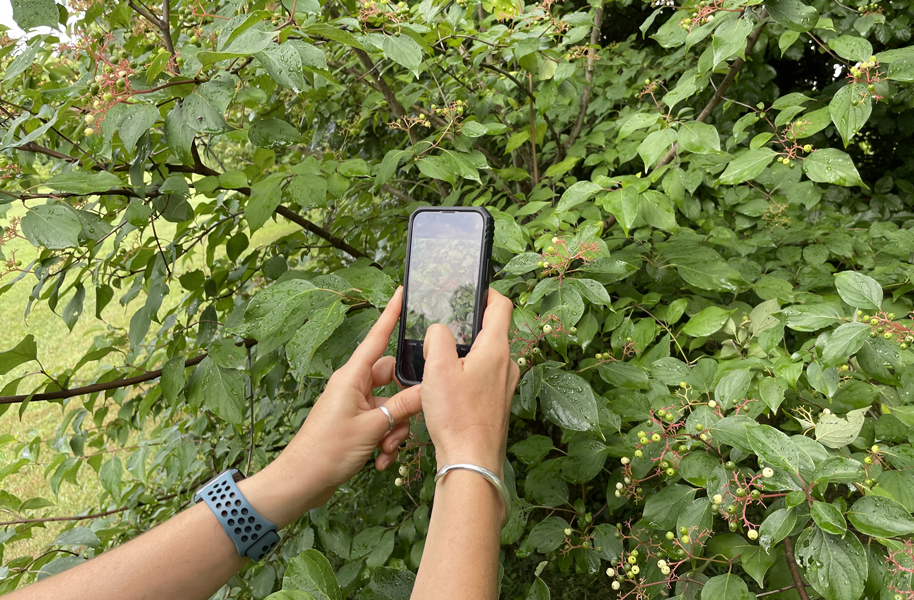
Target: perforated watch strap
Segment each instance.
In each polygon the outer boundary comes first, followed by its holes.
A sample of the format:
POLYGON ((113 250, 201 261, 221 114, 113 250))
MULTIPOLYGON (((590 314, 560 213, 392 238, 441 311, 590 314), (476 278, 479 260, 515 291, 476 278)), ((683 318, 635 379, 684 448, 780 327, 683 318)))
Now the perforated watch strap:
POLYGON ((276 525, 261 516, 250 504, 240 491, 234 477, 241 474, 235 469, 231 469, 224 472, 198 490, 193 498, 195 502, 204 501, 216 516, 234 544, 239 555, 258 561, 268 554, 280 540, 276 525))

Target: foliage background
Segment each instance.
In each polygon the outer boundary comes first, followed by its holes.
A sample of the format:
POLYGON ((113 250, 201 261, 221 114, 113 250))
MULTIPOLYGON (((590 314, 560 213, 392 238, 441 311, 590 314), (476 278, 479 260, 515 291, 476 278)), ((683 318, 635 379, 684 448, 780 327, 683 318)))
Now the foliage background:
MULTIPOLYGON (((515 401, 506 474, 516 494, 515 516, 503 532, 501 594, 507 598, 827 598, 913 599, 914 359, 912 352, 914 49, 910 44, 911 2, 703 1, 696 3, 441 1, 399 3, 328 0, 141 2, 13 0, 14 16, 21 27, 66 27, 67 39, 44 33, 0 49, 0 149, 4 326, 0 494, 3 592, 68 567, 135 536, 186 506, 196 485, 229 466, 256 471, 282 449, 335 367, 341 365, 401 280, 406 218, 419 204, 484 206, 496 217, 496 287, 517 303, 512 349, 525 372, 515 401), (19 312, 31 318, 36 336, 23 334, 19 312)), ((219 596, 251 598, 405 598, 421 556, 433 492, 429 441, 420 419, 402 458, 402 474, 364 471, 329 502, 286 530, 283 544, 264 563, 248 566, 219 596)))

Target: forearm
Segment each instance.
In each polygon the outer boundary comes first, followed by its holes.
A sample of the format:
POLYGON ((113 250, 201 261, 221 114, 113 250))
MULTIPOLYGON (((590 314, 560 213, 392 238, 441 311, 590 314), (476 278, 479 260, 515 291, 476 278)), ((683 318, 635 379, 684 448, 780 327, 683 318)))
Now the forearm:
MULTIPOLYGON (((18 591, 8 597, 12 600, 63 600, 92 598, 96 600, 138 600, 143 599, 206 600, 244 566, 248 559, 239 556, 234 545, 209 507, 202 503, 188 509, 126 544, 105 553, 79 566, 18 591)), ((239 483, 239 488, 252 505, 266 518, 282 528, 317 502, 315 495, 294 493, 286 475, 276 466, 239 483)))
POLYGON ((503 502, 495 487, 477 474, 467 471, 452 471, 437 483, 433 512, 417 578, 411 600, 440 600, 448 598, 457 598, 469 600, 494 600, 497 596, 497 581, 500 533, 504 512, 503 502))

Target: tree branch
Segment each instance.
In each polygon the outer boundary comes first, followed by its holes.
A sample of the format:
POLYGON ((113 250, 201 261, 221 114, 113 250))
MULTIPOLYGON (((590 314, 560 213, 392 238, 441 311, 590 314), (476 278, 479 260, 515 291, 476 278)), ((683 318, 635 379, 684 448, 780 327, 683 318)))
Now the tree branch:
MULTIPOLYGON (((157 369, 130 378, 120 379, 102 383, 98 383, 78 388, 67 389, 30 395, 0 396, 0 405, 20 403, 26 400, 32 401, 48 401, 65 399, 77 396, 126 387, 152 380, 161 376, 163 369, 157 369)), ((185 368, 201 363, 209 354, 205 352, 203 354, 185 361, 185 368)), ((256 344, 256 340, 247 338, 240 345, 250 347, 256 344)))
POLYGON ((783 543, 785 551, 785 556, 789 571, 794 582, 794 587, 801 600, 810 600, 805 588, 806 586, 802 579, 795 557, 792 539, 789 536, 784 538, 783 543))
POLYGON ((588 108, 592 92, 592 84, 594 72, 594 66, 597 56, 597 50, 601 29, 603 17, 603 3, 595 10, 594 19, 594 24, 591 33, 590 43, 585 74, 586 83, 582 95, 581 103, 577 117, 571 133, 565 142, 564 146, 566 149, 573 145, 582 129, 588 108))
MULTIPOLYGON (((355 248, 343 240, 291 210, 285 206, 281 205, 276 208, 275 213, 284 217, 325 240, 336 248, 341 250, 356 258, 364 258, 371 259, 368 255, 355 248)), ((381 268, 378 263, 372 261, 371 265, 381 268)))
POLYGON ((162 31, 166 48, 172 56, 177 55, 171 38, 170 25, 170 4, 169 0, 163 0, 163 16, 160 24, 160 28, 162 31))
POLYGON ((65 160, 69 162, 79 162, 79 159, 73 157, 42 146, 34 142, 29 142, 29 143, 13 148, 22 151, 38 153, 46 155, 55 158, 65 160))
MULTIPOLYGON (((718 87, 715 93, 696 119, 697 122, 705 122, 713 110, 719 105, 723 98, 725 93, 732 83, 745 62, 742 58, 738 57, 731 66, 727 74, 718 87)), ((763 10, 759 15, 760 23, 747 40, 745 51, 745 56, 748 57, 759 38, 763 29, 767 23, 767 11, 763 10)), ((653 170, 652 173, 656 171, 670 162, 675 157, 679 147, 677 142, 663 158, 653 170)))

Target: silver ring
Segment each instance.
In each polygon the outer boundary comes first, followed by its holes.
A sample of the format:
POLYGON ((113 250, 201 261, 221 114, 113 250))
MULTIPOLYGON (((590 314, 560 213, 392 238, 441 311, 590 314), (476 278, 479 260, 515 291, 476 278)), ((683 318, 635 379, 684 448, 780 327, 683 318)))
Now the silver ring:
POLYGON ((386 406, 382 405, 378 408, 387 416, 390 431, 394 428, 396 424, 394 419, 389 409, 386 406))

